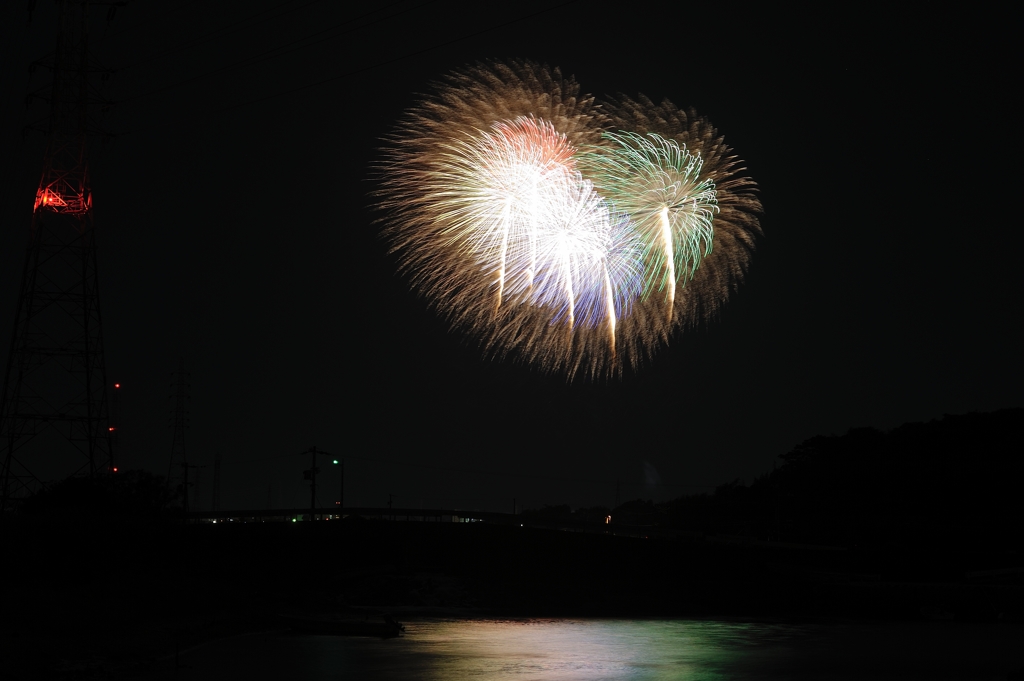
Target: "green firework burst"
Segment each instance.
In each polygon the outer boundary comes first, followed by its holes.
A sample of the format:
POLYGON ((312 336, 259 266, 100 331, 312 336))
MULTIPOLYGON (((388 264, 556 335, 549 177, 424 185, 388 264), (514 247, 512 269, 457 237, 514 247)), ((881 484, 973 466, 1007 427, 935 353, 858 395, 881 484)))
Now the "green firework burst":
POLYGON ((602 136, 605 146, 590 148, 580 159, 581 170, 616 209, 630 216, 645 245, 645 268, 644 298, 648 297, 656 291, 665 295, 671 304, 677 290, 692 279, 703 259, 711 253, 714 237, 714 218, 718 211, 715 182, 702 174, 703 162, 699 154, 674 141, 653 133, 642 135, 631 132, 605 132, 602 136))

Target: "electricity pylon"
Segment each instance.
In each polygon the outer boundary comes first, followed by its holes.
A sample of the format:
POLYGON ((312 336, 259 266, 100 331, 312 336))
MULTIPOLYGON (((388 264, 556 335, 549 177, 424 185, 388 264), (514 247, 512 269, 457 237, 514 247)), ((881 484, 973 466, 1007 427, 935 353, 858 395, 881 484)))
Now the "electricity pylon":
POLYGON ((59 27, 55 51, 36 63, 52 70, 52 84, 32 95, 48 101, 50 110, 44 126, 46 141, 41 178, 34 200, 29 239, 0 403, 0 455, 3 510, 50 481, 80 474, 94 476, 112 469, 113 463, 97 270, 93 203, 86 153, 86 136, 94 131, 88 109, 99 97, 90 87, 89 74, 98 71, 88 53, 88 2, 59 0, 59 27))

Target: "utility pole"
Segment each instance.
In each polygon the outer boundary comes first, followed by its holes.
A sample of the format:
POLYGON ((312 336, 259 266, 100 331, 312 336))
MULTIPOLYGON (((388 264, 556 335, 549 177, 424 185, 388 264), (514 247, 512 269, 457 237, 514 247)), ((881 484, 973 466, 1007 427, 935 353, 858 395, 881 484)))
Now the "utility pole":
POLYGON ((211 510, 216 511, 220 510, 220 494, 221 472, 221 452, 218 447, 215 456, 213 475, 213 492, 211 504, 211 510))
POLYGON ((342 512, 344 508, 344 459, 333 459, 333 465, 340 465, 340 485, 339 500, 337 504, 342 512))
MULTIPOLYGON (((174 400, 174 409, 172 415, 172 424, 173 431, 171 452, 168 470, 168 485, 174 490, 175 473, 179 470, 187 471, 188 462, 185 445, 185 432, 189 426, 188 411, 185 403, 190 399, 188 394, 190 386, 188 382, 189 375, 186 371, 183 356, 179 361, 175 383, 171 385, 176 390, 172 396, 174 400)), ((187 504, 188 488, 184 483, 182 488, 187 504)))
POLYGON ((187 515, 189 511, 189 501, 188 486, 189 488, 188 473, 189 465, 186 463, 182 463, 181 466, 183 473, 182 477, 183 479, 183 511, 186 517, 186 523, 187 521, 187 515))
POLYGON ((304 472, 304 479, 310 480, 310 488, 311 492, 310 503, 310 521, 315 520, 316 510, 316 474, 320 471, 316 464, 316 455, 333 456, 329 453, 317 450, 315 445, 305 452, 301 452, 301 454, 309 453, 311 456, 311 465, 309 469, 304 472))
POLYGON ((52 70, 51 84, 30 94, 30 100, 45 100, 50 111, 44 122, 26 127, 44 132, 47 138, 41 176, 32 207, 31 224, 0 403, 0 510, 7 510, 14 501, 44 487, 44 481, 76 475, 96 476, 114 468, 108 407, 104 349, 99 298, 93 202, 86 152, 86 135, 97 132, 88 110, 100 100, 88 77, 98 71, 88 52, 88 1, 58 0, 59 21, 55 51, 32 64, 52 70))
MULTIPOLYGON (((111 416, 108 431, 110 435, 111 449, 118 453, 118 463, 123 468, 126 464, 123 443, 120 436, 121 426, 121 407, 120 403, 121 387, 121 383, 115 382, 113 386, 111 416)), ((117 469, 112 458, 111 465, 111 472, 117 472, 117 469)))
MULTIPOLYGON (((205 466, 193 465, 182 463, 181 466, 183 473, 182 472, 183 488, 183 510, 187 523, 187 515, 190 510, 188 489, 190 485, 189 480, 189 469, 196 469, 205 468, 205 466)), ((197 471, 197 478, 198 476, 198 469, 197 471)))
POLYGON ((310 477, 311 483, 310 487, 311 491, 310 510, 310 521, 314 520, 316 496, 316 474, 319 470, 316 464, 316 448, 314 445, 310 450, 312 459, 311 460, 310 477))
POLYGON ((199 468, 205 468, 205 466, 193 466, 197 468, 195 475, 195 479, 191 486, 191 499, 189 503, 189 509, 199 510, 199 502, 201 495, 201 475, 202 471, 197 469, 199 468))

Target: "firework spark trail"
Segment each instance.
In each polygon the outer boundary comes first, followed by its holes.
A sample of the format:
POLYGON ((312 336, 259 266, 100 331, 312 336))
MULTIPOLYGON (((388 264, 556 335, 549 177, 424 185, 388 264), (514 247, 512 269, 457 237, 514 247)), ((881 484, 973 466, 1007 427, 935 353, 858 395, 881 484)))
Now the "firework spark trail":
MULTIPOLYGON (((679 274, 679 285, 672 315, 674 325, 691 326, 712 316, 743 280, 753 250, 755 237, 761 233, 758 216, 762 209, 753 180, 742 174, 745 170, 717 130, 707 120, 690 111, 681 110, 666 99, 658 105, 642 95, 635 99, 623 97, 604 103, 603 107, 614 129, 631 131, 631 136, 648 138, 667 151, 665 144, 673 142, 680 152, 689 154, 700 165, 691 167, 690 177, 708 181, 706 188, 715 192, 713 201, 697 192, 691 212, 704 215, 695 221, 698 226, 706 216, 710 227, 690 230, 693 239, 687 251, 695 255, 706 247, 703 242, 707 238, 706 251, 679 274), (684 274, 690 278, 684 282, 684 274)), ((680 155, 670 166, 685 168, 680 155)), ((665 153, 662 158, 671 159, 673 154, 665 153)))
POLYGON ((387 211, 385 232, 416 287, 454 324, 478 337, 497 357, 509 354, 554 371, 603 375, 636 365, 667 339, 673 327, 691 324, 713 312, 742 278, 758 226, 753 182, 737 175, 736 161, 711 125, 670 105, 624 98, 599 108, 560 72, 526 62, 480 66, 450 75, 437 92, 410 110, 390 139, 387 160, 378 167, 382 186, 377 206, 387 211))
POLYGON ((633 133, 605 133, 604 138, 612 142, 613 146, 597 148, 581 158, 581 164, 598 185, 600 193, 619 209, 631 216, 648 248, 645 257, 646 273, 645 296, 653 290, 666 291, 668 320, 672 319, 677 285, 685 285, 693 276, 703 258, 711 251, 713 236, 713 221, 717 206, 714 181, 701 176, 702 162, 698 155, 689 153, 684 146, 653 133, 643 136, 633 133))
POLYGON ((574 172, 573 149, 550 125, 527 118, 520 118, 511 122, 500 121, 493 124, 491 131, 482 132, 476 139, 459 141, 449 148, 437 171, 449 187, 457 188, 437 197, 437 208, 452 224, 445 231, 453 244, 464 244, 472 258, 484 268, 496 265, 496 306, 500 307, 505 291, 510 258, 517 261, 511 269, 520 281, 512 281, 512 291, 531 287, 536 266, 538 228, 550 219, 551 205, 562 200, 574 172), (528 263, 524 268, 518 261, 523 259, 528 263))
POLYGON ((668 296, 669 318, 671 318, 671 312, 674 308, 676 281, 676 269, 675 262, 676 252, 673 246, 674 242, 672 229, 667 206, 663 206, 658 213, 659 224, 663 246, 663 258, 669 292, 668 296))
MULTIPOLYGON (((639 272, 639 247, 612 248, 611 229, 631 230, 630 222, 617 219, 613 224, 607 205, 575 169, 574 150, 547 122, 522 117, 510 122, 500 121, 474 139, 451 144, 437 170, 446 186, 458 188, 437 197, 435 206, 450 224, 444 231, 449 243, 479 265, 483 274, 493 276, 495 309, 510 300, 552 308, 552 322, 567 321, 570 331, 579 323, 592 327, 598 325, 608 310, 624 306, 628 301, 610 305, 604 300, 608 266, 618 270, 617 261, 625 258, 626 272, 639 272)), ((616 273, 616 290, 634 292, 616 273)))

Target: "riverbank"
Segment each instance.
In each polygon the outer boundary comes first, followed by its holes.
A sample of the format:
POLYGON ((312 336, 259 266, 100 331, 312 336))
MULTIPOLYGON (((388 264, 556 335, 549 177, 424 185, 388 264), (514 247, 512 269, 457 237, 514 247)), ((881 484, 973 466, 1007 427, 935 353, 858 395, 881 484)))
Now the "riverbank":
POLYGON ((664 540, 473 524, 336 521, 332 522, 165 526, 78 524, 5 526, 8 555, 3 598, 6 613, 1 653, 15 678, 129 678, 154 660, 207 641, 245 632, 280 629, 282 614, 367 616, 484 618, 489 617, 738 617, 804 620, 831 618, 997 622, 1019 621, 1024 610, 1024 586, 951 580, 957 572, 920 553, 914 558, 846 551, 817 551, 690 539, 664 540))

